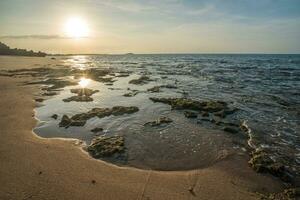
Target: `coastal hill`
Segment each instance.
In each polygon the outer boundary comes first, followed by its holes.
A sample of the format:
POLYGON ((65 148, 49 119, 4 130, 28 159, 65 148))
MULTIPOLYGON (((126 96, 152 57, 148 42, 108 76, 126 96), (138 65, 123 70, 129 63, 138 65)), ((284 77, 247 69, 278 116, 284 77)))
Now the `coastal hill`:
POLYGON ((41 57, 45 57, 47 54, 43 52, 35 52, 31 50, 29 51, 25 49, 19 49, 15 48, 13 49, 8 46, 5 44, 1 42, 0 43, 0 55, 7 55, 24 56, 32 56, 41 57))

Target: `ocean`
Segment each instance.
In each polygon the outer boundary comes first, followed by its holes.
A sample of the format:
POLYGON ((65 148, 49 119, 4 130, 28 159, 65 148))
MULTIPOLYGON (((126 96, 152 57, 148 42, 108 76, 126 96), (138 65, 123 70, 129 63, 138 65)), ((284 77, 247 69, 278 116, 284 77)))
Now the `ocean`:
MULTIPOLYGON (((62 67, 84 71, 88 69, 102 69, 111 70, 112 74, 106 76, 114 79, 109 83, 91 79, 86 87, 100 91, 92 96, 94 101, 88 102, 65 102, 61 100, 72 96, 69 90, 79 86, 66 86, 59 94, 44 101, 42 106, 35 108, 36 116, 39 122, 33 132, 43 137, 75 138, 83 141, 88 145, 97 135, 89 130, 99 126, 105 130, 101 134, 108 136, 115 135, 121 135, 125 137, 126 159, 122 157, 104 158, 104 160, 120 165, 127 165, 139 168, 165 170, 182 170, 202 168, 217 162, 228 155, 247 155, 253 150, 262 149, 268 152, 272 160, 283 162, 292 171, 299 175, 300 167, 300 55, 228 54, 177 54, 141 55, 130 54, 126 55, 95 55, 59 56, 55 58, 62 61, 62 67), (213 114, 206 118, 200 115, 196 118, 186 118, 182 110, 171 109, 170 105, 151 101, 149 97, 184 98, 200 101, 212 100, 225 102, 237 110, 223 119, 213 119, 213 114), (63 115, 71 116, 75 114, 86 112, 96 107, 109 108, 115 106, 135 106, 139 108, 139 112, 118 116, 109 116, 100 119, 96 117, 89 119, 84 126, 64 128, 58 126, 59 121, 63 115), (246 131, 240 131, 234 134, 224 131, 224 126, 212 122, 216 120, 222 120, 247 127, 246 131), (148 127, 143 124, 161 117, 165 116, 171 118, 174 122, 155 127, 148 127), (130 80, 139 78, 141 75, 150 77, 151 81, 141 85, 129 84, 130 80), (151 87, 168 85, 157 92, 147 91, 151 87), (114 76, 113 73, 125 73, 129 76, 114 76), (134 93, 130 98, 123 95, 129 92, 134 93), (51 118, 52 114, 58 114, 58 120, 51 118)), ((64 78, 79 79, 67 74, 64 78)))

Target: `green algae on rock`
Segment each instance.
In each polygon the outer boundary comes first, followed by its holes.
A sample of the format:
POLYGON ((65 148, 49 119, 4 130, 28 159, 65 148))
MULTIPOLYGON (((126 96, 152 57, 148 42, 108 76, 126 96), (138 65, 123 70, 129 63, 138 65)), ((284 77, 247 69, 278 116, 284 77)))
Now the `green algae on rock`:
POLYGON ((157 120, 145 123, 144 126, 160 126, 160 125, 169 123, 173 122, 173 120, 167 117, 159 117, 157 120))
POLYGON ((92 157, 97 158, 109 157, 116 154, 122 154, 125 150, 124 141, 124 137, 120 136, 100 136, 92 140, 91 144, 87 147, 87 151, 89 152, 92 157))

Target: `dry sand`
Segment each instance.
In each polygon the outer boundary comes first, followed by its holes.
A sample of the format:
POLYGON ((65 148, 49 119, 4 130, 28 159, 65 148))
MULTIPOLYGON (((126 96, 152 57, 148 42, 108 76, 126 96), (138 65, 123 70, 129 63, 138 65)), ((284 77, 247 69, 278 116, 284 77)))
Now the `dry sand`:
MULTIPOLYGON (((258 174, 248 167, 247 160, 241 157, 230 158, 204 169, 179 172, 165 172, 149 171, 130 168, 121 168, 89 157, 74 140, 46 139, 36 136, 32 131, 36 124, 33 110, 35 106, 34 93, 39 92, 37 87, 22 86, 23 78, 0 77, 0 186, 0 199, 85 199, 89 200, 96 199, 110 200, 127 199, 172 199, 256 199, 260 196, 255 192, 274 192, 282 189, 281 182, 270 176, 258 174)), ((28 58, 0 57, 0 70, 6 68, 21 68, 39 66, 45 63, 55 63, 49 58, 28 58)))

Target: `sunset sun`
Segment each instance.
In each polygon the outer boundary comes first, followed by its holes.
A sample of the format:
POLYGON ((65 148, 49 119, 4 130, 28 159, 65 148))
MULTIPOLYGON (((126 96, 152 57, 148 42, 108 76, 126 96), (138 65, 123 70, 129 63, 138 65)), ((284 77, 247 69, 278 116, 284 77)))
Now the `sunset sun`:
POLYGON ((73 18, 69 18, 65 24, 65 27, 64 27, 66 35, 69 37, 74 38, 78 38, 87 37, 89 34, 89 29, 88 25, 85 20, 82 19, 78 17, 71 17, 73 18))

